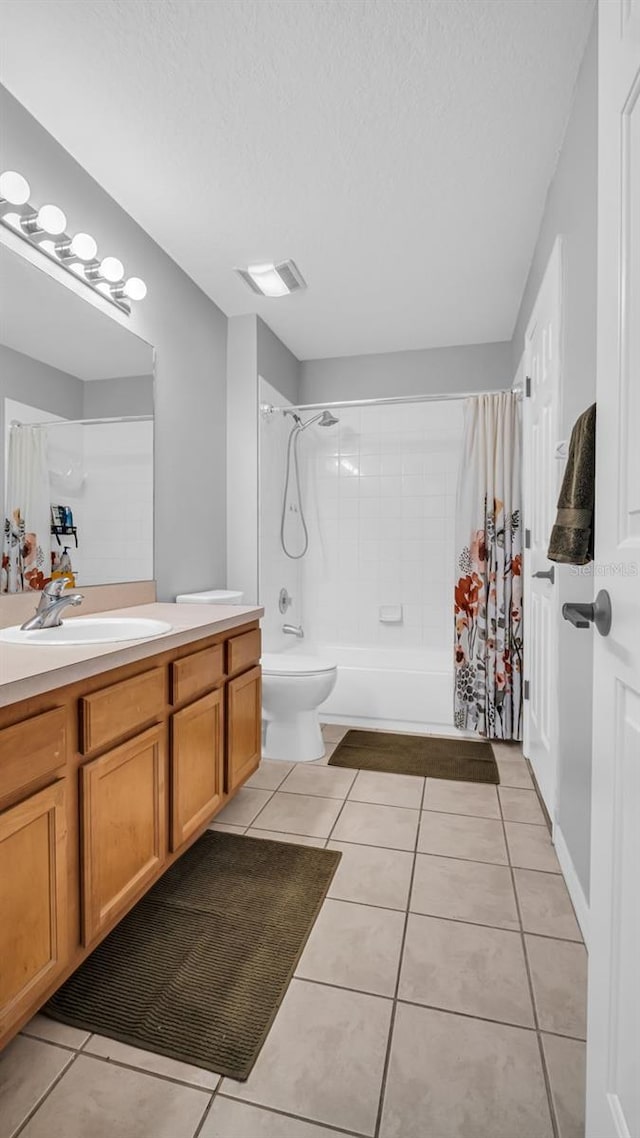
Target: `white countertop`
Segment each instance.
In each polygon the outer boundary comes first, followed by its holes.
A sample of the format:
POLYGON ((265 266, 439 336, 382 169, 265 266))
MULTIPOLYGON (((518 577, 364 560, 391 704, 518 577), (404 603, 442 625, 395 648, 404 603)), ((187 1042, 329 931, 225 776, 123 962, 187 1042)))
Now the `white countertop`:
POLYGON ((126 641, 97 645, 17 645, 0 643, 0 706, 5 706, 126 664, 145 659, 166 651, 260 619, 264 612, 263 608, 225 605, 200 605, 165 603, 154 603, 116 609, 94 614, 96 618, 105 617, 144 617, 168 622, 172 627, 171 632, 146 640, 126 641))

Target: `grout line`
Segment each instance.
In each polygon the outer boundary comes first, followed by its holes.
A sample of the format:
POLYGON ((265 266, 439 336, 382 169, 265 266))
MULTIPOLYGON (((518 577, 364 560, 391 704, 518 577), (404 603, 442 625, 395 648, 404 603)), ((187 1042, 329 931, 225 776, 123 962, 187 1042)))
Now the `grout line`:
POLYGON ((421 817, 426 791, 427 781, 425 777, 423 786, 413 851, 413 860, 407 897, 403 931, 401 940, 393 1002, 388 1034, 387 1045, 380 1088, 378 1108, 374 1133, 374 1138, 379 1138, 384 1105, 398 1002, 398 998, 401 974, 403 965, 415 872, 417 859, 417 852, 420 830, 421 817))
MULTIPOLYGON (((146 1067, 88 1051, 77 1053, 108 1066, 131 1070, 168 1083, 188 1088, 207 1095, 211 1095, 216 1092, 210 1088, 172 1076, 152 1070, 146 1067)), ((208 1072, 220 1080, 223 1076, 218 1076, 216 1072, 208 1072)), ((158 1053, 158 1058, 169 1058, 158 1053)), ((111 1042, 118 1043, 117 1039, 111 1042)), ((192 1065, 185 1062, 187 1066, 192 1065)), ((207 1068, 196 1068, 205 1070, 207 1068)), ((108 1036, 103 1038, 111 1039, 108 1036)))
MULTIPOLYGON (((509 849, 507 844, 510 873, 520 928, 521 945, 532 1007, 538 1048, 550 1117, 554 1138, 560 1138, 560 1129, 554 1106, 549 1072, 547 1068, 546 1059, 542 1042, 539 1019, 532 976, 526 946, 523 921, 519 897, 516 885, 516 879, 509 849)), ((507 840, 505 820, 500 799, 500 809, 505 840, 507 840)))
POLYGON ((221 1075, 214 1091, 212 1093, 209 1101, 205 1108, 202 1116, 191 1138, 198 1138, 212 1110, 217 1094, 222 1082, 222 1077, 221 1075))
POLYGON ((371 1138, 371 1136, 359 1131, 347 1130, 334 1123, 329 1123, 305 1116, 292 1113, 243 1098, 239 1098, 222 1091, 218 1091, 215 1097, 224 1099, 234 1103, 252 1107, 278 1117, 288 1118, 318 1127, 324 1127, 348 1138, 371 1138))
POLYGON ((22 1133, 27 1125, 40 1109, 63 1078, 71 1068, 81 1052, 72 1053, 72 1057, 47 1088, 40 1099, 39 1098, 12 1133, 11 1138, 18 1138, 18 1135, 22 1133))

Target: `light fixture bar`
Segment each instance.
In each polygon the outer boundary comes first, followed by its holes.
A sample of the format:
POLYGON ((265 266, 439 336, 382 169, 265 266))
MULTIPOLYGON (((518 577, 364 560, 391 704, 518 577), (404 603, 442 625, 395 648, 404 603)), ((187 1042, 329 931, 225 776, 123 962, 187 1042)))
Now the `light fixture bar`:
POLYGON ((131 314, 131 301, 143 300, 147 292, 146 284, 138 277, 125 278, 124 268, 120 260, 112 256, 99 258, 96 243, 90 234, 78 233, 71 237, 66 233, 67 219, 62 210, 53 204, 46 204, 36 209, 30 202, 30 188, 28 182, 16 171, 6 171, 0 175, 0 223, 50 260, 67 271, 75 278, 127 315, 131 314))

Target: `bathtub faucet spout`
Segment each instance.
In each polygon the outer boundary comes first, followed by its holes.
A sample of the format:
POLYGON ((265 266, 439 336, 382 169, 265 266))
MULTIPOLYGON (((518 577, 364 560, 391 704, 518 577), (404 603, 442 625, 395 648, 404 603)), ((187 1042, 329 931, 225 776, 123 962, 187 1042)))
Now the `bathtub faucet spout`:
POLYGON ((293 635, 299 638, 304 638, 304 631, 301 625, 294 625, 285 623, 282 627, 283 633, 293 635))

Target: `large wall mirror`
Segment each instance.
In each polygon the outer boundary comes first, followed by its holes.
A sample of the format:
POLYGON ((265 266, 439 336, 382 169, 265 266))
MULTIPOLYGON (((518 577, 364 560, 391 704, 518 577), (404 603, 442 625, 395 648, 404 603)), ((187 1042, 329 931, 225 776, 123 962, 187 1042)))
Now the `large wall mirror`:
POLYGON ((3 450, 0 472, 4 524, 0 594, 42 589, 51 577, 67 573, 78 586, 153 579, 153 433, 154 391, 152 347, 93 305, 13 251, 0 244, 0 444, 3 450))

